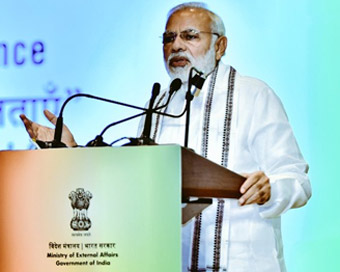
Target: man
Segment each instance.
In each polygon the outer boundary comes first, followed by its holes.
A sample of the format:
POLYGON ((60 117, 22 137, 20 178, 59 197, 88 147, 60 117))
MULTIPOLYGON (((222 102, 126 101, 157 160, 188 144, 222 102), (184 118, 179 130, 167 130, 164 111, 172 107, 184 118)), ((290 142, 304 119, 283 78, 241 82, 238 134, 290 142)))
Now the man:
MULTIPOLYGON (((286 271, 283 257, 280 224, 280 215, 288 209, 303 206, 311 196, 311 189, 307 175, 308 167, 301 155, 281 103, 271 89, 264 83, 255 79, 239 75, 232 67, 224 65, 221 61, 227 46, 223 23, 218 16, 199 3, 189 3, 174 7, 169 13, 165 31, 163 35, 163 49, 166 68, 171 78, 180 77, 183 82, 187 80, 190 68, 194 67, 208 76, 200 94, 193 99, 191 109, 189 147, 209 159, 245 176, 246 180, 240 189, 242 196, 239 200, 223 199, 214 199, 214 203, 199 216, 183 227, 182 238, 182 271, 230 271, 234 272, 253 271, 286 271)), ((183 143, 185 122, 184 118, 177 119, 156 117, 153 124, 153 137, 157 143, 183 143)), ((22 114, 22 118, 30 137, 45 140, 53 138, 53 130, 33 123, 22 114)), ((184 85, 175 95, 165 111, 176 114, 183 110, 186 89, 184 85)), ((70 146, 76 145, 72 134, 64 127, 62 142, 70 146)), ((49 112, 45 111, 46 117, 55 125, 56 117, 49 112)), ((168 93, 164 92, 156 104, 165 103, 168 93)))

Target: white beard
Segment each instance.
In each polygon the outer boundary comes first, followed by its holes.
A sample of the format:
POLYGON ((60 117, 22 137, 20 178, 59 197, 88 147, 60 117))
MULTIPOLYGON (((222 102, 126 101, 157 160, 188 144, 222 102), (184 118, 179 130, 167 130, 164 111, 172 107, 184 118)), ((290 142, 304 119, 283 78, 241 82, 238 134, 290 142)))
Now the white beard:
POLYGON ((182 82, 187 82, 189 74, 191 67, 194 67, 205 75, 210 74, 214 69, 216 65, 216 61, 215 58, 216 54, 215 49, 215 39, 212 39, 210 46, 208 50, 205 55, 194 58, 190 53, 186 52, 171 53, 169 57, 167 62, 165 63, 167 71, 171 79, 172 80, 178 78, 182 80, 182 82), (170 60, 174 57, 183 57, 187 58, 191 63, 183 67, 169 67, 170 60))

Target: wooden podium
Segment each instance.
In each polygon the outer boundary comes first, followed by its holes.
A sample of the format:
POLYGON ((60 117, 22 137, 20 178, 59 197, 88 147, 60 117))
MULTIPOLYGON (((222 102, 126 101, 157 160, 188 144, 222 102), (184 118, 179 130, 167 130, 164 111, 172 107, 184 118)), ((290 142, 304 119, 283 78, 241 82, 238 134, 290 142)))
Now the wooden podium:
MULTIPOLYGON (((181 200, 193 197, 239 197, 239 188, 244 178, 189 151, 174 145, 112 148, 97 148, 57 149, 26 151, 0 151, 0 271, 11 272, 62 272, 79 271, 83 272, 146 271, 181 272, 181 200)), ((186 221, 196 212, 199 204, 190 204, 184 213, 188 214, 186 221)))

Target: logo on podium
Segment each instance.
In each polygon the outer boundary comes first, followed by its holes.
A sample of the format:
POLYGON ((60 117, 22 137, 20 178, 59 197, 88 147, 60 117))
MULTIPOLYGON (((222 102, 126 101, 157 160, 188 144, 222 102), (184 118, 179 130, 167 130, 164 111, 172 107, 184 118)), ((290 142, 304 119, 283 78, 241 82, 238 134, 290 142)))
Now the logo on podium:
POLYGON ((71 192, 69 195, 69 197, 73 211, 73 217, 70 223, 71 228, 75 231, 86 231, 90 229, 91 227, 91 221, 88 216, 87 214, 90 203, 90 199, 92 198, 92 194, 88 191, 86 191, 82 188, 77 188, 76 190, 71 192))

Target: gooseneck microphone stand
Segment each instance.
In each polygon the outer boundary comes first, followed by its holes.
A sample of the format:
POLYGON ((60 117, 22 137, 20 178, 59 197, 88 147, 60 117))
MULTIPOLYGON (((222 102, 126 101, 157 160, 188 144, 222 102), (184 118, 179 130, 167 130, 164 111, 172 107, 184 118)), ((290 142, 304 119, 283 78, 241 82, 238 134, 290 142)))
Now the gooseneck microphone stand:
POLYGON ((185 145, 187 148, 189 131, 190 111, 190 103, 193 98, 190 90, 191 90, 192 85, 195 85, 195 81, 191 80, 192 71, 197 69, 193 68, 190 71, 188 91, 186 97, 187 102, 183 112, 177 115, 165 113, 160 110, 168 106, 174 93, 181 87, 182 83, 180 79, 175 79, 170 85, 169 95, 166 103, 156 108, 152 108, 156 98, 159 93, 160 86, 157 82, 153 87, 152 96, 150 100, 148 109, 121 102, 92 95, 82 93, 73 95, 66 99, 62 106, 56 123, 56 127, 53 141, 45 142, 37 140, 37 144, 42 148, 55 148, 66 147, 66 145, 61 141, 63 124, 63 113, 66 105, 73 99, 80 97, 84 97, 102 101, 140 110, 144 112, 123 119, 112 123, 105 127, 103 131, 87 144, 86 146, 110 146, 103 141, 103 135, 108 129, 114 126, 141 116, 146 115, 143 132, 141 138, 127 138, 131 141, 131 145, 153 144, 153 142, 150 138, 150 133, 152 121, 152 115, 153 113, 173 118, 180 118, 187 112, 186 122, 185 145))
POLYGON ((203 73, 197 70, 196 68, 192 67, 190 70, 189 74, 188 85, 188 89, 186 95, 186 102, 187 100, 186 107, 186 116, 185 131, 184 148, 188 148, 189 131, 190 125, 190 119, 191 101, 192 101, 194 97, 193 93, 199 93, 202 88, 205 81, 205 77, 202 77, 203 73), (193 78, 192 74, 195 70, 196 74, 193 78), (195 88, 192 93, 191 89, 193 85, 195 88))
POLYGON ((88 94, 78 93, 80 94, 77 94, 73 95, 66 99, 61 108, 59 115, 57 119, 54 137, 54 139, 52 142, 52 147, 66 147, 66 145, 65 144, 61 142, 62 131, 63 123, 63 112, 68 102, 77 97, 85 97, 110 103, 111 103, 127 107, 141 110, 145 111, 146 109, 144 108, 113 100, 100 97, 88 94))
MULTIPOLYGON (((149 114, 148 121, 151 125, 152 118, 149 116, 154 112, 163 107, 160 107, 152 110, 153 104, 149 105, 148 109, 117 101, 96 96, 88 94, 81 93, 70 96, 66 99, 62 106, 58 117, 56 122, 56 126, 54 135, 54 139, 51 141, 44 141, 36 140, 37 144, 42 148, 55 148, 66 147, 66 145, 61 141, 63 124, 63 113, 66 106, 71 100, 80 97, 84 97, 88 98, 102 101, 140 110, 144 111, 141 113, 124 119, 113 123, 106 127, 100 135, 96 136, 96 138, 88 143, 87 146, 105 146, 109 145, 103 142, 103 135, 108 128, 113 126, 124 122, 141 116, 145 114, 149 114)), ((169 93, 172 94, 179 89, 182 83, 180 79, 175 79, 170 85, 169 93)), ((154 101, 159 92, 160 86, 157 82, 155 85, 157 90, 153 91, 153 101, 154 101)), ((146 127, 144 130, 146 133, 148 130, 146 127)), ((170 96, 168 102, 170 101, 170 96)))

